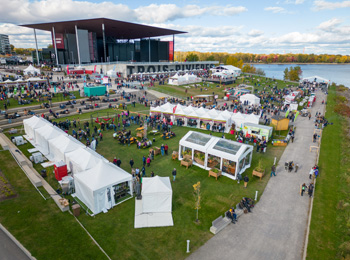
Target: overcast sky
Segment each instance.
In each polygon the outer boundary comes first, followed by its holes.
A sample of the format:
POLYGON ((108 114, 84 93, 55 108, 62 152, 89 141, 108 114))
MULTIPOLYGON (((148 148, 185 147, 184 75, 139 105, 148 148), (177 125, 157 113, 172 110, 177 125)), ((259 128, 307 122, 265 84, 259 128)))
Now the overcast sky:
MULTIPOLYGON (((116 1, 88 0, 83 1, 73 0, 0 0, 0 33, 10 35, 10 43, 18 47, 35 47, 33 31, 16 25, 23 24, 105 17, 113 19, 145 24, 189 32, 175 37, 175 51, 196 51, 270 53, 307 53, 350 54, 350 1, 296 0, 250 0, 242 1, 232 0, 228 1, 204 0, 152 1, 146 0, 120 0, 116 1)), ((39 47, 45 47, 51 43, 50 34, 42 31, 37 31, 39 47)))

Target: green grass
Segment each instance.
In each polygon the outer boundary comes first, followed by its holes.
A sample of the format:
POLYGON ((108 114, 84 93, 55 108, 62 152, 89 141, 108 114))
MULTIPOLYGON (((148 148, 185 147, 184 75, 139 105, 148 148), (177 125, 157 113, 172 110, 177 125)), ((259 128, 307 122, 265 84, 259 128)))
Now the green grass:
MULTIPOLYGON (((217 83, 211 83, 207 82, 199 83, 202 87, 192 87, 193 84, 186 84, 192 88, 185 88, 185 84, 181 86, 165 85, 156 85, 150 88, 159 92, 166 94, 173 95, 177 97, 185 99, 185 98, 200 94, 212 94, 219 95, 219 98, 223 98, 224 94, 225 94, 224 89, 226 88, 235 87, 241 84, 245 84, 254 86, 254 90, 261 91, 266 87, 266 92, 271 92, 267 86, 270 85, 271 87, 276 84, 277 88, 281 89, 291 85, 296 86, 298 85, 295 83, 285 82, 282 80, 272 80, 274 79, 258 76, 252 76, 244 75, 244 77, 240 77, 237 79, 235 84, 231 84, 225 85, 217 83), (202 88, 202 91, 199 89, 202 88), (187 90, 187 93, 184 91, 187 90)), ((253 91, 251 87, 247 88, 253 91)))
MULTIPOLYGON (((107 214, 101 213, 93 217, 82 214, 78 218, 112 259, 186 259, 186 240, 191 240, 191 251, 193 252, 213 236, 209 231, 212 221, 222 214, 230 207, 237 204, 243 196, 254 197, 256 191, 261 195, 269 179, 269 173, 261 180, 256 177, 251 177, 252 170, 256 167, 261 157, 267 173, 276 156, 278 160, 285 148, 281 147, 273 147, 270 143, 265 154, 258 153, 254 151, 252 165, 244 174, 248 174, 250 178, 248 188, 244 189, 242 181, 240 184, 226 177, 221 177, 217 181, 212 177, 208 177, 208 171, 195 166, 188 168, 180 167, 180 162, 171 160, 172 151, 178 151, 179 140, 190 130, 208 133, 207 131, 184 127, 172 127, 177 136, 171 139, 163 140, 160 135, 155 136, 156 140, 154 146, 160 147, 162 143, 169 145, 169 155, 164 157, 160 155, 156 156, 150 167, 146 167, 146 175, 150 176, 152 170, 156 175, 171 177, 171 172, 174 166, 177 170, 176 182, 172 182, 173 194, 173 211, 174 227, 134 229, 134 210, 135 204, 134 199, 128 200, 110 210, 107 214), (201 208, 199 212, 199 224, 195 224, 196 214, 194 207, 193 184, 201 181, 201 208)), ((119 157, 122 162, 121 167, 130 173, 129 159, 133 158, 135 162, 134 167, 142 167, 142 155, 148 156, 148 149, 137 149, 135 143, 128 146, 121 145, 112 138, 113 130, 103 132, 103 141, 98 143, 97 151, 111 161, 115 157, 119 157)), ((129 106, 130 111, 141 111, 147 115, 149 109, 137 104, 135 108, 129 106)), ((52 170, 48 169, 48 181, 54 187, 58 187, 53 175, 52 170)), ((81 248, 69 247, 71 254, 80 257, 81 248)), ((60 232, 60 225, 49 225, 53 233, 60 232)), ((74 222, 62 221, 66 229, 70 229, 74 222)), ((80 120, 91 118, 89 113, 80 114, 80 120)), ((26 216, 28 222, 37 217, 36 207, 33 216, 26 216)), ((17 228, 21 230, 28 227, 20 221, 17 228)), ((34 202, 41 205, 41 201, 26 201, 29 208, 34 202)), ((132 124, 130 128, 134 136, 137 125, 132 124)), ((92 254, 87 248, 89 243, 84 246, 85 254, 92 254)), ((3 217, 10 218, 9 214, 5 211, 1 212, 3 217)), ((83 259, 103 259, 103 257, 88 257, 83 259)), ((226 133, 226 139, 233 139, 232 135, 226 133)), ((26 154, 26 146, 18 147, 26 154)), ((35 244, 38 236, 29 239, 35 244)), ((59 212, 52 217, 67 215, 59 212)), ((57 235, 57 243, 62 239, 62 235, 57 235)), ((47 238, 48 247, 52 248, 51 241, 47 238)), ((35 246, 28 242, 28 250, 35 246)), ((48 259, 60 259, 57 255, 48 259)), ((39 171, 41 166, 36 165, 35 168, 39 171)), ((77 116, 68 117, 69 119, 76 118, 77 116)), ((221 136, 221 134, 213 133, 213 135, 221 136)), ((105 110, 111 112, 116 110, 105 110)), ((18 199, 22 199, 21 195, 18 199)))
POLYGON ((62 213, 52 199, 44 200, 32 185, 11 155, 8 151, 0 151, 0 168, 15 190, 19 194, 16 198, 0 202, 0 222, 30 251, 32 255, 38 259, 106 259, 103 254, 68 212, 62 213))
POLYGON ((326 127, 323 131, 321 149, 319 160, 320 174, 316 184, 315 194, 307 253, 307 259, 343 259, 344 256, 350 257, 350 248, 349 244, 350 238, 349 223, 350 209, 349 205, 350 163, 348 150, 350 145, 348 125, 348 121, 334 112, 334 108, 337 103, 336 98, 338 94, 333 86, 329 92, 327 103, 327 107, 326 118, 334 124, 326 127))
MULTIPOLYGON (((43 96, 43 101, 39 101, 38 99, 30 99, 34 101, 29 104, 22 105, 18 104, 18 101, 13 98, 10 98, 10 106, 8 106, 8 109, 16 108, 20 107, 23 108, 36 105, 39 105, 45 102, 48 102, 47 97, 43 96)), ((57 93, 52 99, 52 103, 53 103, 71 100, 70 99, 69 97, 64 97, 62 93, 57 93)), ((70 91, 71 94, 75 94, 73 95, 77 98, 75 99, 81 99, 85 97, 80 97, 79 91, 70 91)), ((4 107, 4 103, 6 103, 6 101, 2 101, 4 102, 0 102, 0 108, 3 109, 4 107)), ((25 99, 22 100, 25 100, 29 99, 29 98, 25 99)))

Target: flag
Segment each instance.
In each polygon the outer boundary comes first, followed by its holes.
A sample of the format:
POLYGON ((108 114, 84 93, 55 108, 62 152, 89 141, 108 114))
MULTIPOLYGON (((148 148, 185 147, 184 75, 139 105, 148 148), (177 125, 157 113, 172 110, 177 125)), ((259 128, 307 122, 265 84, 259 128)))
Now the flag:
POLYGON ((288 110, 285 115, 286 119, 288 116, 290 111, 288 110))

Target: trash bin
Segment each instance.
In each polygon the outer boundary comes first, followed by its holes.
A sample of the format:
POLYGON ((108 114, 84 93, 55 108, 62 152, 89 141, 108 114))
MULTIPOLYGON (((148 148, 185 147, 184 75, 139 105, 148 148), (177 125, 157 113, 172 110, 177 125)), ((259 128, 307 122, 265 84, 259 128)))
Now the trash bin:
POLYGON ((72 206, 73 214, 76 218, 77 217, 80 215, 80 205, 79 204, 75 204, 72 206))

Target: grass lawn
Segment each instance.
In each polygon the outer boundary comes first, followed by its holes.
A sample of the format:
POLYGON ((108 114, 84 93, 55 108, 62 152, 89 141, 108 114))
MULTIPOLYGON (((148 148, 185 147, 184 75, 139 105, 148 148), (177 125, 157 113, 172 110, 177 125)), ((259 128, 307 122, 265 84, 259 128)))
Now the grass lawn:
MULTIPOLYGON (((41 101, 40 101, 37 99, 31 98, 32 102, 30 104, 26 104, 22 105, 18 104, 18 101, 13 98, 10 98, 10 106, 8 106, 8 109, 17 108, 19 107, 24 108, 30 106, 39 105, 43 103, 44 102, 48 102, 47 97, 44 96, 43 99, 45 100, 41 101)), ((64 98, 63 94, 61 93, 57 93, 52 99, 52 103, 71 100, 70 99, 69 97, 64 98)), ((81 99, 85 97, 80 97, 80 95, 79 91, 70 91, 70 93, 74 95, 76 98, 77 99, 81 99)), ((0 103, 0 108, 3 109, 4 107, 4 103, 7 101, 3 101, 1 102, 0 103)), ((29 98, 25 99, 22 100, 29 100, 29 98)))
MULTIPOLYGON (((173 194, 173 211, 174 227, 134 229, 134 214, 135 200, 131 199, 113 208, 106 214, 101 213, 93 217, 83 214, 78 218, 112 259, 183 259, 187 256, 186 251, 186 239, 191 240, 191 253, 202 245, 213 236, 209 231, 212 221, 225 212, 229 207, 238 203, 243 196, 254 197, 256 189, 261 195, 269 179, 268 173, 261 181, 256 177, 252 178, 251 173, 261 157, 267 173, 275 157, 279 159, 284 149, 283 147, 273 147, 269 145, 266 154, 256 153, 254 150, 252 167, 245 172, 250 178, 248 188, 244 189, 242 181, 240 184, 226 177, 221 177, 217 181, 212 177, 208 178, 208 171, 195 166, 188 169, 180 166, 180 162, 171 160, 171 154, 173 150, 178 151, 179 140, 190 130, 200 131, 196 129, 184 127, 173 127, 176 137, 165 141, 158 134, 154 145, 159 147, 163 143, 167 143, 169 147, 169 155, 164 157, 160 155, 156 156, 150 167, 146 167, 146 175, 150 176, 151 171, 160 176, 171 176, 171 172, 174 166, 177 170, 176 182, 172 182, 173 194), (196 212, 194 208, 193 184, 201 181, 201 208, 199 212, 199 224, 195 224, 196 212)), ((122 162, 121 167, 130 173, 129 159, 133 158, 135 162, 134 167, 142 167, 142 155, 148 156, 148 149, 137 150, 135 143, 128 146, 121 145, 112 138, 113 130, 104 131, 103 141, 98 144, 97 151, 111 161, 115 156, 120 158, 122 162)), ((54 188, 58 187, 52 172, 52 168, 48 168, 48 181, 54 188)), ((135 108, 129 106, 130 111, 139 111, 148 115, 148 108, 137 104, 135 108)), ((18 147, 26 154, 30 145, 18 147)), ((130 128, 134 137, 137 125, 132 124, 130 128)), ((89 113, 81 114, 79 119, 90 118, 89 113)), ((72 250, 78 257, 81 250, 73 248, 72 250)), ((233 139, 232 135, 226 134, 226 139, 233 139)), ((40 172, 41 166, 36 164, 35 168, 40 172)), ((71 223, 67 221, 66 227, 70 228, 71 223)), ((110 110, 98 111, 102 113, 105 111, 112 112, 116 110, 110 110)), ((92 258, 88 259, 104 259, 100 257, 92 258)), ((214 132, 214 135, 220 136, 222 135, 214 132)), ((23 224, 19 224, 19 228, 23 228, 23 224)), ((68 118, 76 118, 76 115, 68 118)), ((200 132, 209 133, 204 130, 200 132)))
POLYGON ((307 259, 349 259, 350 255, 350 218, 349 196, 350 180, 350 160, 349 147, 350 145, 348 121, 334 111, 337 104, 337 98, 341 93, 336 91, 335 87, 330 88, 327 103, 326 119, 334 124, 326 127, 323 132, 320 156, 319 160, 320 174, 316 185, 309 239, 307 254, 307 259))
POLYGON ((38 259, 106 259, 103 254, 68 212, 62 213, 52 199, 49 199, 45 201, 35 189, 25 175, 11 155, 8 151, 0 151, 0 169, 14 189, 18 197, 0 202, 0 222, 30 251, 32 255, 38 259))
MULTIPOLYGON (((150 88, 151 89, 158 91, 162 93, 176 96, 176 97, 185 99, 185 98, 200 94, 212 94, 213 92, 221 98, 225 95, 224 89, 228 87, 235 87, 241 84, 245 84, 254 86, 254 90, 257 89, 257 91, 263 91, 264 87, 269 85, 272 86, 277 85, 277 88, 281 89, 291 85, 295 86, 299 85, 296 83, 284 82, 283 80, 279 80, 258 76, 253 76, 245 75, 238 78, 234 84, 224 85, 217 83, 211 83, 207 82, 199 83, 202 87, 202 92, 200 92, 200 87, 196 88, 190 85, 195 85, 193 84, 186 84, 192 88, 185 88, 185 85, 180 86, 166 85, 156 85, 150 88), (187 93, 184 91, 187 89, 187 93)), ((271 90, 267 87, 266 91, 268 92, 271 90)))

